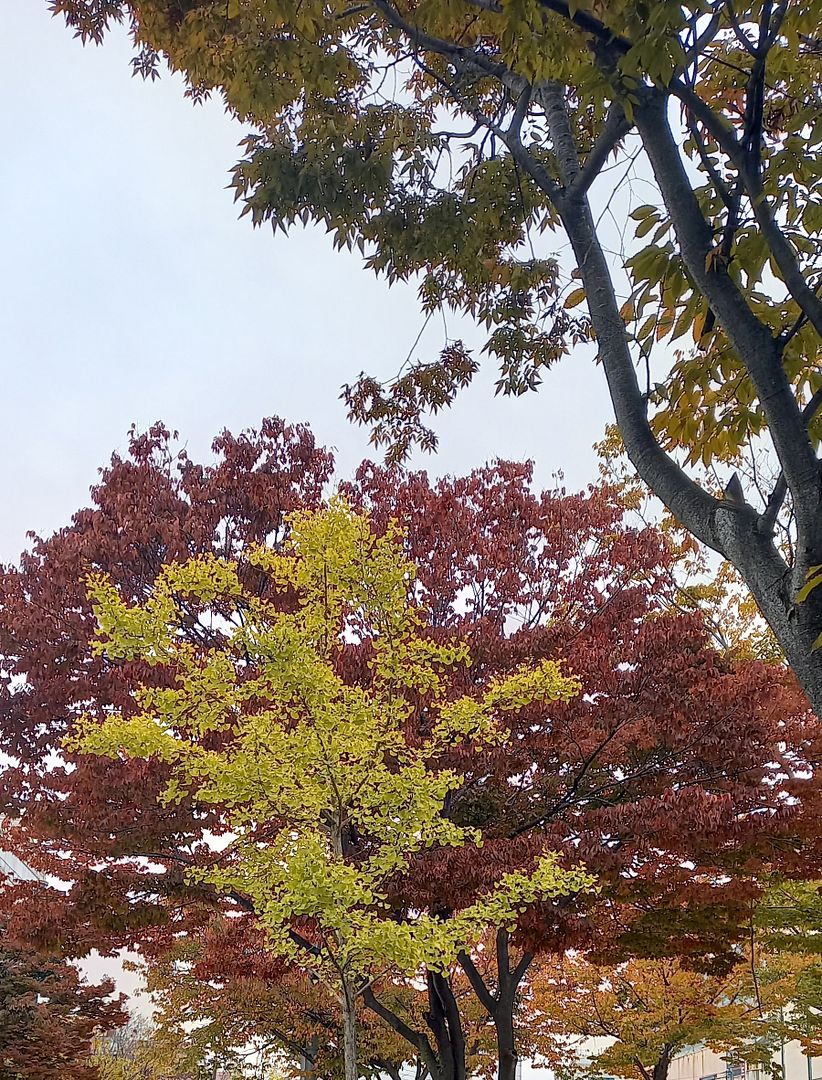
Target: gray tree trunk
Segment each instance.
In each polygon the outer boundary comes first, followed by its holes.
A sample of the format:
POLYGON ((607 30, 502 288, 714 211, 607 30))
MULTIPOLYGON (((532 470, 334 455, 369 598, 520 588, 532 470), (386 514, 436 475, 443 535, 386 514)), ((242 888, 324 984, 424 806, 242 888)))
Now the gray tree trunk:
POLYGON ((344 1071, 345 1080, 358 1080, 359 1074, 357 1044, 356 995, 348 979, 343 975, 342 982, 342 1009, 343 1031, 344 1071))

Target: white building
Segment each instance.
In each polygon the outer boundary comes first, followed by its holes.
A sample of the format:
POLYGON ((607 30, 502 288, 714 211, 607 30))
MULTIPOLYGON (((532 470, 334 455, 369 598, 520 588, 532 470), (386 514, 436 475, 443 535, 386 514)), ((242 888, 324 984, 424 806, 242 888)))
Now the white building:
MULTIPOLYGON (((700 1046, 678 1056, 670 1065, 669 1080, 766 1080, 766 1072, 758 1068, 746 1067, 743 1063, 731 1064, 709 1049, 700 1046)), ((782 1071, 784 1080, 822 1080, 822 1058, 805 1056, 799 1042, 793 1041, 786 1044, 774 1054, 773 1064, 782 1071)))

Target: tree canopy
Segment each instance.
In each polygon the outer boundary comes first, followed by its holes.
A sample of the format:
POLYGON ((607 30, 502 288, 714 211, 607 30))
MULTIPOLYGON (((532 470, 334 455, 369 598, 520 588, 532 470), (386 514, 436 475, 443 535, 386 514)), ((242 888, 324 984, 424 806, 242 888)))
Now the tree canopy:
POLYGON ((666 1080, 673 1060, 690 1046, 705 1045, 731 1059, 769 1070, 774 1052, 784 1042, 802 1036, 810 1053, 819 1048, 819 1022, 808 1028, 791 1006, 806 977, 819 979, 819 971, 811 958, 763 952, 747 943, 728 970, 714 973, 691 969, 676 959, 634 960, 614 966, 593 965, 580 956, 550 957, 532 970, 527 1003, 521 1023, 530 1027, 537 1055, 553 1065, 561 1076, 600 1076, 608 1074, 643 1080, 666 1080), (591 1056, 579 1051, 588 1039, 609 1040, 591 1056))
MULTIPOLYGON (((743 577, 815 707, 822 708, 822 661, 813 649, 822 628, 822 589, 804 598, 805 578, 822 560, 822 509, 818 457, 822 307, 820 296, 820 169, 822 57, 819 4, 785 0, 663 2, 548 0, 424 0, 411 4, 366 0, 52 0, 51 5, 85 39, 101 40, 111 22, 125 19, 135 39, 135 71, 154 77, 161 59, 185 75, 192 98, 217 91, 234 114, 252 127, 231 184, 252 219, 286 229, 295 222, 320 221, 338 244, 360 248, 367 266, 391 281, 415 279, 424 313, 453 309, 471 316, 489 330, 481 353, 499 366, 499 391, 518 394, 538 386, 547 368, 583 342, 595 340, 624 444, 638 472, 688 530, 731 562, 743 577), (703 468, 726 470, 727 492, 705 480, 703 468)), ((440 356, 413 363, 385 386, 366 374, 345 389, 349 410, 400 458, 413 443, 436 444, 424 415, 450 404, 481 363, 460 341, 447 339, 440 356)))
MULTIPOLYGON (((493 892, 506 875, 526 875, 546 849, 595 875, 601 892, 529 902, 511 934, 506 926, 444 971, 432 966, 415 994, 394 977, 363 989, 360 1006, 398 1038, 363 1037, 363 1065, 383 1055, 395 1065, 427 1053, 433 1080, 463 1080, 472 1057, 499 1063, 503 1080, 514 1075, 517 1054, 514 1015, 518 993, 536 953, 597 944, 616 963, 628 956, 725 956, 745 933, 751 895, 760 890, 750 866, 811 878, 819 873, 818 726, 785 668, 718 651, 699 611, 680 611, 672 568, 677 556, 660 530, 632 522, 618 490, 604 486, 577 494, 533 491, 529 466, 504 462, 444 481, 367 463, 342 488, 351 508, 368 513, 375 544, 403 536, 402 562, 418 568, 407 584, 425 650, 470 659, 441 669, 450 701, 482 702, 490 687, 562 660, 582 690, 568 700, 528 700, 495 715, 505 742, 477 738, 441 748, 436 766, 455 778, 442 828, 482 838, 482 845, 441 843, 407 853, 409 864, 380 887, 397 919, 424 912, 446 922, 493 892)), ((240 780, 222 759, 228 734, 194 727, 227 717, 219 687, 266 681, 265 654, 248 637, 256 626, 262 643, 280 625, 299 627, 298 591, 276 575, 289 564, 290 513, 311 521, 331 472, 331 460, 305 430, 267 419, 257 431, 217 437, 211 462, 192 461, 162 425, 131 437, 128 452, 104 469, 89 506, 53 537, 39 540, 0 578, 0 645, 6 677, 0 702, 11 762, 1 777, 10 843, 33 867, 66 882, 64 891, 22 883, 1 898, 16 932, 74 955, 136 946, 148 962, 181 974, 180 1007, 212 1024, 204 1038, 258 1031, 304 1049, 311 1021, 333 1047, 341 1031, 338 1003, 315 992, 262 948, 265 918, 258 895, 237 880, 229 893, 215 882, 214 836, 231 837, 244 807, 197 799, 197 778, 175 774, 175 761, 119 755, 111 760, 65 750, 82 716, 127 725, 141 715, 141 694, 158 714, 184 700, 159 655, 120 654, 95 646, 95 616, 84 581, 90 574, 118 633, 149 629, 157 646, 169 647, 168 626, 176 625, 172 653, 191 668, 186 692, 204 693, 213 673, 225 675, 188 730, 179 767, 210 760, 221 782, 240 780), (216 1007, 215 986, 229 1003, 249 1000, 247 976, 266 991, 245 1028, 216 1007), (217 568, 240 592, 218 604, 208 568, 217 568), (247 594, 261 620, 242 623, 236 601, 247 594), (175 779, 180 799, 160 801, 175 779), (199 979, 212 989, 191 997, 199 979)), ((334 679, 372 701, 374 645, 354 634, 332 663, 334 679)), ((415 754, 430 741, 437 715, 424 695, 410 693, 406 733, 415 754)), ((235 709, 238 736, 258 706, 251 700, 235 709)), ((304 678, 327 670, 316 657, 304 678)), ((361 836, 352 858, 368 854, 361 836)))

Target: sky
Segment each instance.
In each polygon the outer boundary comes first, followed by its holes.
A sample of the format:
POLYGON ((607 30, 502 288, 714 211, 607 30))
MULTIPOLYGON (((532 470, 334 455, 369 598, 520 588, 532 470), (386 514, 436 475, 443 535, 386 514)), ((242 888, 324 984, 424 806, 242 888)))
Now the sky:
MULTIPOLYGON (((318 441, 335 448, 340 476, 349 473, 370 451, 366 430, 350 425, 338 393, 363 370, 387 379, 401 367, 423 325, 413 285, 392 287, 362 269, 360 256, 334 252, 329 237, 317 229, 276 236, 241 219, 226 185, 244 130, 215 100, 197 108, 183 98, 181 81, 167 75, 152 84, 131 77, 126 34, 112 34, 102 48, 84 47, 48 12, 46 0, 3 0, 3 33, 0 42, 0 204, 4 210, 0 254, 0 344, 2 348, 0 561, 15 561, 30 529, 44 536, 66 524, 75 510, 88 503, 88 489, 114 450, 124 448, 131 423, 143 428, 160 418, 177 431, 193 456, 206 455, 214 434, 225 427, 238 432, 270 414, 310 424, 318 441)), ((493 398, 494 367, 487 364, 474 386, 437 420, 440 452, 413 459, 433 473, 461 473, 496 457, 533 460, 542 487, 560 470, 568 487, 578 488, 597 477, 593 445, 611 416, 602 372, 581 352, 547 374, 541 392, 517 400, 493 398)), ((435 318, 412 354, 419 359, 435 357, 443 333, 435 318)), ((479 345, 482 332, 450 317, 449 333, 479 345)))

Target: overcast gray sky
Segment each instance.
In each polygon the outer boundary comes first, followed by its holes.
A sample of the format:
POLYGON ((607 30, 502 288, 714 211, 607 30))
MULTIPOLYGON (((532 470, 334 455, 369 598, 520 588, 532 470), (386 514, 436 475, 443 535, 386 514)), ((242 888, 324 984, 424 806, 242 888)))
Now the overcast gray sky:
MULTIPOLYGON (((0 248, 0 340, 3 352, 0 447, 4 504, 0 522, 0 560, 15 559, 30 529, 46 534, 67 522, 113 449, 123 446, 130 423, 146 426, 157 418, 178 429, 193 453, 204 453, 217 429, 248 427, 270 413, 310 423, 319 441, 335 447, 343 474, 369 453, 365 431, 348 424, 338 390, 364 369, 386 377, 397 371, 422 326, 413 286, 391 288, 361 269, 359 256, 336 253, 321 230, 276 235, 239 220, 226 184, 243 130, 215 101, 197 109, 183 99, 180 82, 167 76, 151 85, 131 77, 127 37, 114 34, 102 48, 82 47, 47 10, 46 0, 3 0, 0 52, 2 244, 0 248)), ((611 416, 602 374, 582 355, 547 375, 541 393, 511 402, 493 398, 491 367, 439 422, 440 453, 419 462, 436 472, 462 472, 493 457, 534 458, 542 484, 561 468, 572 487, 594 479, 597 468, 591 446, 611 416)), ((415 355, 435 356, 443 329, 433 320, 415 355)), ((480 332, 451 318, 448 330, 478 344, 480 332)))

